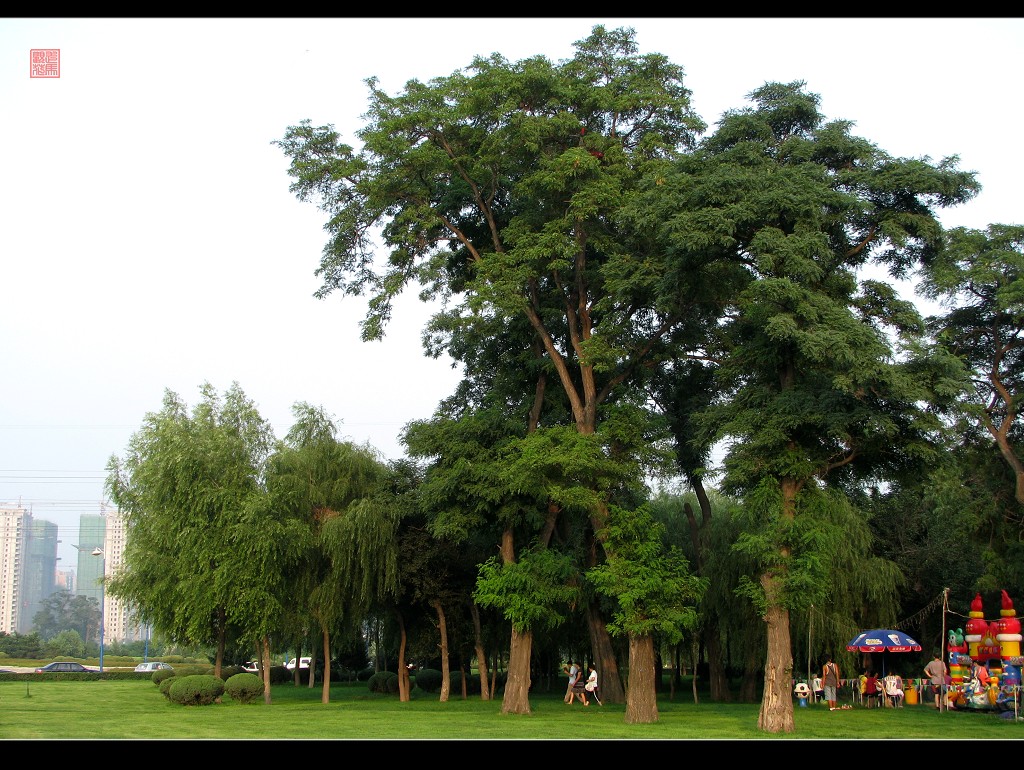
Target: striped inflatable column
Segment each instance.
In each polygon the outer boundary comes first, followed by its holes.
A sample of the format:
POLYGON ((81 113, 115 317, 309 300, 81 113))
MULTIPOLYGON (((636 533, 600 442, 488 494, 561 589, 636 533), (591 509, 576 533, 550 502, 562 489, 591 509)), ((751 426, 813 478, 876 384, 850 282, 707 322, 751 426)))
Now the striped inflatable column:
POLYGON ((972 602, 966 629, 965 640, 968 646, 968 653, 972 659, 977 660, 979 656, 979 646, 985 633, 988 629, 988 624, 984 619, 982 599, 979 592, 972 602))
POLYGON ((997 624, 997 632, 996 639, 1000 647, 1000 654, 1004 668, 1011 658, 1019 658, 1021 654, 1020 644, 1022 639, 1020 623, 1008 593, 1004 589, 1002 592, 1000 618, 997 624))
POLYGON ((968 655, 968 646, 965 642, 962 629, 950 630, 948 637, 948 654, 951 684, 954 688, 961 689, 964 676, 970 667, 970 659, 968 655))

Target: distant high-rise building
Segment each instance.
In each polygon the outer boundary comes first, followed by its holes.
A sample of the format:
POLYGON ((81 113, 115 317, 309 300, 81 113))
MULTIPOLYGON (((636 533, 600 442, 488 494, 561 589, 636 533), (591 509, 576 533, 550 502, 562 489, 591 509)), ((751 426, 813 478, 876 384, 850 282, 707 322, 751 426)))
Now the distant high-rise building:
POLYGON ((70 569, 60 569, 56 570, 55 579, 55 586, 57 590, 64 591, 71 593, 75 593, 75 570, 70 569))
POLYGON ((143 629, 135 622, 130 608, 123 601, 103 590, 100 581, 104 575, 108 578, 121 570, 126 539, 126 523, 121 513, 115 510, 98 514, 84 514, 80 516, 78 552, 77 587, 75 593, 93 598, 103 607, 104 638, 108 641, 131 641, 143 639, 143 629), (93 555, 98 548, 100 555, 93 555))
POLYGON ((15 507, 0 508, 0 631, 10 634, 18 633, 22 625, 22 619, 27 609, 25 592, 25 572, 32 515, 28 509, 19 506, 15 507))
POLYGON ((92 555, 94 550, 103 548, 106 529, 106 516, 102 514, 81 514, 79 518, 79 529, 78 542, 74 546, 77 550, 77 579, 76 594, 94 599, 99 606, 101 598, 102 559, 92 555))
POLYGON ((24 609, 19 615, 18 626, 19 633, 28 634, 32 631, 36 614, 43 608, 43 604, 55 591, 58 536, 58 526, 52 522, 36 519, 29 523, 29 534, 25 551, 26 556, 23 576, 24 584, 21 597, 21 604, 24 609))

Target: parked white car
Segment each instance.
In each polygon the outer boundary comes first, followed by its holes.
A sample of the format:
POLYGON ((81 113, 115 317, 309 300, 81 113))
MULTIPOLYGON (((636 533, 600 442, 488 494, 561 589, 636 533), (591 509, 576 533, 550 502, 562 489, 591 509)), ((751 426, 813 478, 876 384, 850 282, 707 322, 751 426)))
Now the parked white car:
POLYGON ((172 666, 166 663, 157 661, 153 661, 149 662, 141 663, 134 668, 135 672, 153 672, 159 670, 173 670, 172 666))
MULTIPOLYGON (((299 665, 300 669, 309 669, 311 662, 311 657, 301 657, 299 665)), ((295 657, 286 662, 285 667, 289 670, 294 670, 296 662, 295 657)))

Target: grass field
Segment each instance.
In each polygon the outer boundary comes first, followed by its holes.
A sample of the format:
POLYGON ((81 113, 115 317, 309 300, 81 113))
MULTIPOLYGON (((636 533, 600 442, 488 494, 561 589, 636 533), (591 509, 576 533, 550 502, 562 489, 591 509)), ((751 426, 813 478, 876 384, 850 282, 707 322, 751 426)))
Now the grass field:
POLYGON ((531 715, 502 715, 500 700, 455 697, 442 704, 436 695, 415 691, 411 702, 400 703, 397 696, 371 695, 363 682, 332 685, 330 703, 321 703, 321 687, 274 686, 271 703, 236 704, 226 696, 220 705, 183 707, 169 702, 150 681, 0 681, 0 738, 23 740, 61 739, 198 740, 288 739, 323 740, 727 740, 748 739, 777 740, 822 739, 990 740, 1024 738, 1024 721, 1005 720, 986 712, 938 712, 926 705, 909 705, 900 710, 855 708, 833 712, 818 704, 795 708, 796 732, 789 734, 764 734, 757 729, 758 704, 694 704, 690 695, 659 701, 659 722, 651 724, 625 725, 623 705, 564 705, 561 691, 531 695, 531 715))

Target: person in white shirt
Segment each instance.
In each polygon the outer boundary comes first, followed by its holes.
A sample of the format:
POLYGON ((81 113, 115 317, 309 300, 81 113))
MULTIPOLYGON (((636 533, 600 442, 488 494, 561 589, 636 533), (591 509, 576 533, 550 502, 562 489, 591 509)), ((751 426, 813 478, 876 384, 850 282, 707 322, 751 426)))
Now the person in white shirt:
POLYGON ((895 707, 901 707, 903 703, 904 693, 902 677, 894 673, 890 673, 884 678, 883 682, 884 692, 889 704, 895 707))
POLYGON ((598 675, 595 667, 592 663, 589 667, 589 674, 584 688, 589 696, 590 695, 599 705, 603 705, 599 697, 598 686, 598 675))

